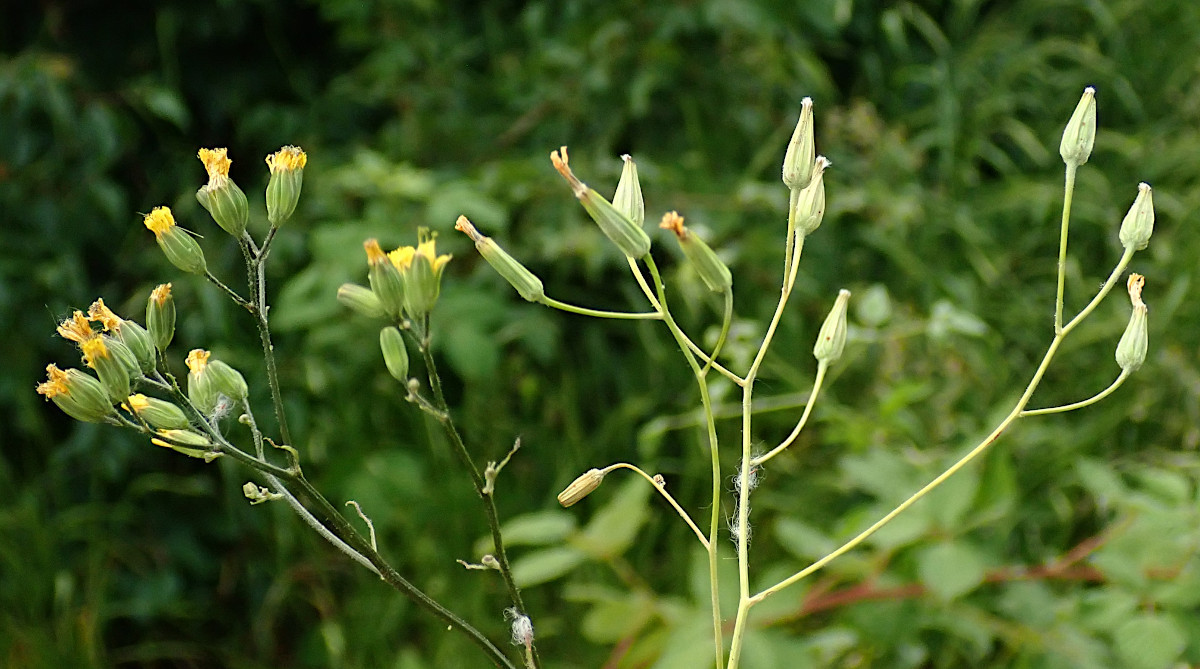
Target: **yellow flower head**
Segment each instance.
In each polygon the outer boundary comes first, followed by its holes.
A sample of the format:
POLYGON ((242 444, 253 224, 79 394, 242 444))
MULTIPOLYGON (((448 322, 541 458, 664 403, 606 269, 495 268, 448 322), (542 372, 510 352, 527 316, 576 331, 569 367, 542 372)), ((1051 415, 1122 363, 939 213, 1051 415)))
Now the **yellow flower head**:
POLYGON ((48 398, 52 398, 59 395, 70 395, 70 389, 67 374, 52 363, 47 366, 46 369, 48 376, 48 380, 39 384, 36 389, 38 393, 48 398))
POLYGON ((57 333, 65 339, 81 344, 84 342, 97 336, 97 334, 92 328, 87 317, 83 313, 82 311, 76 310, 71 317, 61 322, 57 328, 57 333))
POLYGON ((402 272, 406 270, 410 265, 416 252, 416 248, 411 246, 400 247, 388 253, 387 256, 394 266, 402 272))
POLYGON ((88 315, 89 319, 100 322, 106 332, 112 332, 119 331, 124 320, 111 311, 104 303, 102 298, 98 298, 89 308, 88 315))
POLYGON ((80 344, 84 357, 85 362, 88 367, 95 368, 97 360, 109 357, 110 353, 103 337, 94 337, 85 341, 80 344))
POLYGON ((165 283, 157 286, 152 292, 150 298, 161 307, 171 298, 171 283, 165 283))
POLYGON ((207 367, 209 358, 211 354, 210 352, 202 349, 194 349, 188 353, 186 360, 186 364, 191 373, 198 375, 202 373, 207 367))
POLYGON ((208 188, 215 189, 224 184, 228 179, 229 170, 232 162, 227 156, 227 148, 208 149, 203 148, 198 151, 198 157, 203 163, 209 177, 208 188))
POLYGON ((271 173, 274 174, 281 171, 294 171, 305 167, 307 159, 306 153, 300 147, 292 146, 285 146, 273 154, 269 155, 265 159, 271 173))
POLYGON ((144 225, 155 234, 157 238, 161 238, 167 231, 175 227, 176 223, 170 208, 165 206, 161 206, 153 209, 150 213, 145 215, 144 220, 144 225))
POLYGON ((418 232, 419 242, 416 247, 408 246, 400 247, 388 254, 389 258, 395 266, 403 272, 410 267, 416 256, 423 256, 428 260, 435 275, 439 273, 446 263, 453 257, 449 254, 437 256, 436 251, 436 233, 430 233, 426 228, 420 228, 418 232))

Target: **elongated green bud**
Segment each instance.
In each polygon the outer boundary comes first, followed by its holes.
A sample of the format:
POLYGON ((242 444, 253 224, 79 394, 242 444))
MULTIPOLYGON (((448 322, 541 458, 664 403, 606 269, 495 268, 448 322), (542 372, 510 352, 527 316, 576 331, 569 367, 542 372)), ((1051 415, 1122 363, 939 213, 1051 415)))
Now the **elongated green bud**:
POLYGON ((148 300, 146 317, 148 331, 155 347, 161 352, 166 350, 173 338, 175 328, 176 312, 170 282, 158 286, 153 290, 148 300))
POLYGON ((808 186, 814 174, 815 148, 812 103, 811 97, 804 97, 801 102, 802 106, 801 114, 785 153, 782 177, 785 184, 790 190, 801 190, 808 186))
POLYGON ((1118 364, 1123 371, 1130 373, 1137 370, 1144 363, 1148 349, 1148 308, 1142 300, 1141 294, 1144 283, 1144 277, 1135 273, 1128 276, 1127 287, 1133 309, 1130 319, 1116 349, 1115 357, 1118 364))
POLYGON ((818 156, 814 162, 814 168, 809 185, 798 192, 792 190, 793 217, 796 233, 806 237, 810 235, 821 225, 825 211, 826 199, 823 178, 823 173, 831 164, 829 160, 822 156, 818 156))
POLYGON ((248 397, 248 386, 241 373, 222 361, 213 359, 208 362, 208 374, 212 379, 212 385, 215 390, 222 395, 237 402, 244 400, 248 397))
POLYGON ((220 398, 220 393, 214 386, 212 375, 208 374, 210 352, 202 349, 195 349, 190 351, 186 359, 186 364, 189 370, 187 385, 188 398, 199 411, 206 415, 212 415, 217 408, 220 398))
POLYGON ((601 470, 593 468, 578 477, 561 492, 557 497, 558 502, 564 507, 569 507, 580 501, 592 492, 597 489, 605 477, 601 470))
POLYGON ((395 326, 387 326, 380 331, 380 344, 386 366, 389 372, 394 378, 403 383, 408 381, 409 360, 407 350, 401 332, 395 326))
POLYGON ((186 429, 189 425, 189 421, 181 408, 170 402, 140 394, 132 394, 126 400, 124 405, 130 412, 135 414, 144 420, 152 427, 156 429, 186 429))
POLYGON ((120 346, 115 346, 109 341, 110 349, 129 366, 129 361, 133 360, 133 364, 129 369, 131 376, 138 377, 155 369, 155 357, 153 345, 148 332, 136 322, 123 319, 105 305, 103 299, 98 298, 88 309, 89 320, 100 321, 105 331, 120 346), (131 357, 126 357, 127 350, 131 357))
POLYGON ((306 153, 297 146, 286 146, 265 158, 270 171, 270 178, 266 192, 266 201, 269 222, 274 226, 280 226, 292 215, 297 205, 301 192, 304 168, 307 161, 306 153))
POLYGON ((83 422, 100 422, 116 413, 108 393, 102 383, 88 374, 73 368, 62 370, 53 364, 46 366, 48 379, 37 386, 37 392, 53 402, 68 415, 83 422))
POLYGON ((131 349, 118 339, 108 334, 101 335, 109 352, 115 359, 119 361, 124 368, 129 378, 137 378, 141 376, 141 368, 136 356, 131 349))
POLYGON ((645 215, 644 201, 636 165, 629 154, 621 155, 624 165, 612 203, 617 209, 624 214, 639 227, 643 226, 645 215))
POLYGON ((364 244, 369 265, 368 272, 368 278, 372 290, 378 298, 388 316, 397 318, 401 315, 404 305, 404 290, 401 274, 398 268, 383 251, 375 239, 367 239, 364 244))
POLYGON ((247 224, 249 215, 247 198, 243 191, 229 178, 229 169, 232 161, 227 157, 227 148, 209 149, 201 148, 197 155, 204 165, 210 181, 196 192, 196 196, 201 205, 210 213, 216 223, 224 230, 236 238, 241 238, 247 224))
POLYGON ((1095 91, 1094 87, 1086 87, 1084 92, 1071 118, 1065 128, 1060 145, 1060 154, 1066 164, 1078 167, 1088 161, 1093 148, 1096 134, 1097 122, 1095 91))
POLYGON ((628 257, 637 259, 648 253, 650 246, 650 239, 643 229, 626 215, 593 189, 589 188, 575 176, 569 167, 566 147, 561 147, 561 158, 559 151, 551 152, 551 159, 555 168, 570 185, 577 198, 605 235, 628 257))
POLYGON ((345 283, 337 290, 337 299, 339 303, 366 317, 380 319, 386 317, 386 312, 379 299, 371 289, 357 284, 345 283))
POLYGON ((730 289, 732 284, 731 272, 712 249, 701 239, 683 225, 684 218, 673 211, 663 216, 659 227, 673 232, 684 254, 705 284, 711 291, 720 293, 730 289))
POLYGON ((482 257, 525 299, 532 302, 542 302, 545 296, 544 289, 541 280, 490 238, 482 235, 465 216, 459 216, 454 227, 471 238, 482 257))
POLYGON ((212 444, 206 436, 196 431, 185 429, 162 429, 157 432, 157 437, 151 439, 152 444, 172 449, 190 457, 201 458, 207 460, 215 456, 212 448, 212 444))
POLYGON ((1144 182, 1139 185, 1139 191, 1132 206, 1123 220, 1119 234, 1120 243, 1127 249, 1141 250, 1147 247, 1153 231, 1155 216, 1151 187, 1144 182))
POLYGON ((847 305, 851 294, 849 290, 841 289, 832 309, 821 327, 813 352, 816 359, 820 362, 833 362, 842 356, 847 334, 847 305))
POLYGON ((191 235, 177 226, 169 207, 161 206, 144 216, 144 225, 155 234, 157 243, 169 261, 182 271, 202 275, 206 273, 206 262, 203 252, 198 243, 191 235))
MULTIPOLYGON (((109 347, 111 342, 106 336, 98 336, 83 342, 81 346, 86 364, 95 371, 108 396, 112 403, 124 401, 130 393, 129 365, 119 357, 113 354, 113 347, 109 347)), ((125 348, 136 369, 136 360, 132 360, 132 354, 125 348)))

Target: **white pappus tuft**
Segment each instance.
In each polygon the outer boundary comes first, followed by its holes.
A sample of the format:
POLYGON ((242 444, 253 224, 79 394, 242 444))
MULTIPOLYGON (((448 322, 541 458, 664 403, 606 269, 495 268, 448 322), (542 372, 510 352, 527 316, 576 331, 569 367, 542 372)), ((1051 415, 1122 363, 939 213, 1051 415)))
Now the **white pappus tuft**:
POLYGON ((531 619, 527 615, 522 615, 516 607, 511 607, 504 610, 504 618, 507 620, 512 620, 511 631, 511 640, 514 645, 523 646, 527 648, 531 647, 534 639, 534 634, 531 619))

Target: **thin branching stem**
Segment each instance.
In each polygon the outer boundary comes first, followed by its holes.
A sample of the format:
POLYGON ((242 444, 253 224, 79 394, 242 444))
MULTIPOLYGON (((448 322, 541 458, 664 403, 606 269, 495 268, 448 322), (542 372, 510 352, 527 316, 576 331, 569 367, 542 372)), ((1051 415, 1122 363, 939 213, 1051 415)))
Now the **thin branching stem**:
POLYGON ((658 311, 646 312, 617 312, 591 309, 570 304, 545 296, 541 302, 547 306, 567 312, 600 318, 631 320, 661 320, 661 315, 658 311))
POLYGON ((675 510, 680 517, 684 520, 697 536, 706 550, 710 547, 709 541, 687 513, 660 482, 635 465, 627 463, 615 463, 600 470, 602 475, 605 475, 613 470, 621 468, 632 470, 649 482, 655 489, 675 510))

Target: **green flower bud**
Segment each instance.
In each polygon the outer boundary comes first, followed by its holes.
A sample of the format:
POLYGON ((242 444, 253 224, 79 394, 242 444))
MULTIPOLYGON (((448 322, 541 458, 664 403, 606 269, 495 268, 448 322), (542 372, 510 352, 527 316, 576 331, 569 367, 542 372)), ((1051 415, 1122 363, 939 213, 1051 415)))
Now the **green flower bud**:
POLYGON ((826 201, 823 174, 826 168, 830 166, 830 161, 821 155, 814 160, 814 169, 808 186, 798 191, 793 190, 791 200, 793 221, 797 234, 807 237, 813 233, 821 224, 824 216, 826 201))
MULTIPOLYGON (((111 340, 104 336, 97 336, 81 343, 81 347, 87 366, 94 370, 112 403, 124 401, 130 393, 129 369, 127 363, 113 353, 115 347, 110 347, 111 340)), ((121 345, 135 368, 137 364, 129 350, 121 345)))
POLYGON ((206 436, 195 431, 182 429, 162 429, 157 432, 157 437, 151 439, 152 444, 168 448, 189 456, 208 460, 215 456, 212 444, 206 436))
POLYGON ((124 405, 130 412, 135 414, 144 420, 155 429, 183 429, 189 427, 189 421, 181 408, 170 402, 140 394, 132 394, 126 400, 124 405))
POLYGON ((1067 165, 1081 166, 1087 162, 1093 149, 1097 126, 1096 113, 1095 91, 1094 87, 1087 87, 1084 92, 1071 118, 1065 128, 1060 145, 1060 154, 1067 165))
POLYGON ((101 335, 110 354, 120 362, 129 378, 139 378, 141 374, 140 364, 136 356, 131 349, 119 340, 109 335, 101 335))
POLYGON ((615 208, 624 214, 639 227, 643 226, 645 215, 644 202, 636 165, 629 154, 620 156, 625 163, 612 201, 615 208))
POLYGON ((460 216, 455 224, 456 229, 465 233, 473 240, 477 249, 481 255, 504 279, 510 283, 524 299, 533 302, 541 302, 545 296, 543 284, 540 279, 510 255, 490 238, 480 234, 465 216, 460 216))
POLYGON ((368 272, 368 277, 371 289, 375 293, 388 316, 398 318, 401 314, 404 303, 404 291, 402 279, 399 269, 382 250, 376 239, 368 239, 364 244, 369 265, 368 272))
POLYGON ((380 319, 385 318, 387 314, 380 300, 370 288, 352 283, 345 283, 337 290, 337 299, 339 303, 366 317, 380 319))
POLYGON ((705 284, 711 291, 721 293, 731 289, 732 277, 729 269, 706 243, 683 225, 684 218, 673 211, 663 216, 659 227, 673 232, 684 254, 705 284))
POLYGON ((282 225, 293 213, 300 197, 304 169, 307 159, 305 152, 298 147, 292 146, 284 146, 279 151, 266 157, 266 162, 270 170, 270 178, 266 193, 266 200, 269 222, 274 226, 282 225))
POLYGON ((171 283, 157 285, 148 299, 146 317, 149 334, 156 348, 160 351, 165 351, 173 338, 175 328, 176 312, 171 290, 171 283))
POLYGON ((156 208, 144 217, 144 225, 155 234, 157 243, 169 261, 182 271, 202 275, 206 273, 206 262, 202 249, 192 236, 176 226, 171 210, 166 206, 156 208))
POLYGON ((1144 182, 1139 185, 1139 191, 1132 206, 1123 220, 1119 234, 1120 241, 1125 249, 1141 250, 1147 247, 1153 231, 1155 216, 1151 187, 1144 182))
POLYGON ((227 156, 227 148, 207 149, 201 148, 197 155, 204 165, 210 181, 196 192, 196 196, 201 205, 208 211, 219 226, 234 237, 240 239, 245 231, 249 216, 247 196, 228 176, 231 161, 227 156))
POLYGON ((186 364, 189 370, 187 385, 188 398, 197 409, 203 414, 211 416, 217 408, 220 398, 220 392, 215 388, 212 375, 208 374, 210 352, 202 349, 193 349, 186 358, 186 364))
POLYGON ((832 309, 821 327, 813 352, 816 359, 820 362, 829 363, 837 360, 842 355, 847 335, 847 305, 851 294, 849 290, 841 289, 832 309))
POLYGON ((788 188, 794 191, 803 189, 808 186, 814 174, 815 144, 813 121, 812 102, 811 98, 806 97, 802 99, 801 114, 785 153, 782 174, 783 181, 788 188))
POLYGON ((239 403, 248 397, 248 386, 241 373, 222 361, 213 359, 208 362, 208 372, 212 379, 213 387, 222 395, 239 403))
POLYGON ((556 498, 562 507, 569 507, 580 501, 596 489, 603 482, 604 474, 600 469, 593 468, 578 477, 561 492, 556 498))
POLYGON ((1124 372, 1131 373, 1140 368, 1144 362, 1148 351, 1148 308, 1140 297, 1145 278, 1137 274, 1131 274, 1128 279, 1127 286, 1133 309, 1130 319, 1116 349, 1115 357, 1118 364, 1124 372))
POLYGON ((440 293, 440 283, 442 274, 446 265, 452 256, 448 255, 437 256, 436 252, 436 233, 432 233, 426 228, 418 228, 419 244, 415 247, 401 247, 389 253, 388 258, 398 269, 402 277, 404 309, 412 319, 419 320, 429 313, 435 304, 440 293))
POLYGON ((408 381, 409 358, 402 334, 395 326, 387 326, 380 331, 380 344, 386 366, 390 374, 399 381, 404 382, 408 381))
POLYGON ((558 151, 552 152, 551 159, 556 169, 571 186, 574 194, 605 235, 628 257, 637 259, 648 253, 650 246, 650 239, 642 228, 616 207, 593 189, 589 188, 576 177, 569 167, 566 147, 561 147, 561 156, 558 151))
POLYGON ((73 368, 61 370, 53 363, 46 367, 48 380, 36 386, 37 392, 53 402, 70 417, 83 422, 102 422, 105 418, 116 414, 112 402, 103 384, 91 376, 73 368))
POLYGON ((103 299, 97 299, 89 308, 88 315, 89 319, 101 322, 105 331, 115 339, 109 344, 115 354, 127 364, 131 376, 136 378, 155 369, 155 356, 149 333, 137 323, 123 319, 113 312, 104 304, 103 299), (112 346, 118 342, 121 346, 112 346), (130 355, 126 357, 126 349, 130 355), (133 360, 132 366, 128 365, 133 360))

